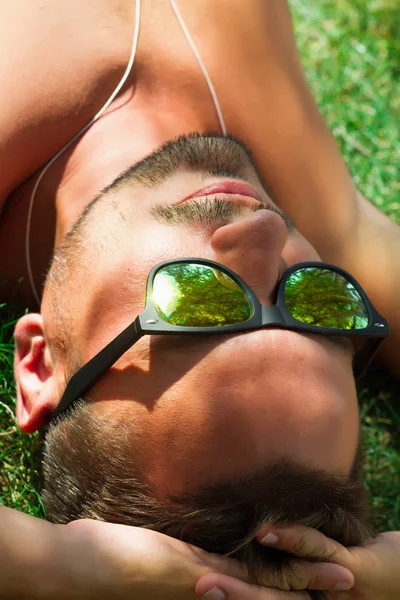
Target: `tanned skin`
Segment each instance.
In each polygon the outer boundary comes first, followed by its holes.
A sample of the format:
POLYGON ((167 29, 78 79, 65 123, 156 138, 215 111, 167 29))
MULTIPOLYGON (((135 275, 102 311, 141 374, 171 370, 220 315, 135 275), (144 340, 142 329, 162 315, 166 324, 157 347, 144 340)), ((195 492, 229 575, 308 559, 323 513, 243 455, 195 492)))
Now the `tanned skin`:
MULTIPOLYGON (((357 191, 344 162, 308 88, 297 51, 287 0, 204 0, 199 4, 188 0, 179 0, 178 6, 207 67, 219 97, 228 132, 243 140, 251 149, 268 188, 278 205, 294 219, 298 228, 326 262, 332 262, 350 271, 366 290, 379 311, 388 321, 392 332, 379 357, 399 377, 400 369, 400 229, 357 191)), ((129 60, 135 17, 134 0, 73 0, 66 5, 62 0, 23 0, 2 7, 0 39, 6 51, 0 53, 3 96, 0 118, 1 143, 0 148, 0 256, 13 257, 0 263, 0 278, 8 281, 1 291, 1 300, 9 300, 14 294, 15 282, 24 277, 16 298, 23 305, 37 308, 27 278, 24 244, 29 197, 38 171, 93 117, 115 88, 129 60)), ((168 2, 164 0, 144 0, 139 45, 134 68, 122 92, 101 120, 50 168, 37 193, 32 223, 32 267, 37 288, 41 288, 54 246, 61 241, 61 232, 72 225, 93 197, 119 173, 170 139, 191 131, 222 133, 205 80, 168 2)))

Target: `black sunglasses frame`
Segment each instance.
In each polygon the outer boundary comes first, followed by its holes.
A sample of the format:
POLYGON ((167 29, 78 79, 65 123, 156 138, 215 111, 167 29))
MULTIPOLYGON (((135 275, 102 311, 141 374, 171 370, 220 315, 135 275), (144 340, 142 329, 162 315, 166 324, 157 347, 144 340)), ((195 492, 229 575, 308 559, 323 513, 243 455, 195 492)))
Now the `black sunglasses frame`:
POLYGON ((295 264, 286 270, 277 285, 275 293, 275 303, 272 307, 262 305, 247 284, 235 273, 226 267, 212 260, 197 258, 180 258, 161 262, 154 266, 148 274, 145 309, 136 319, 74 375, 68 383, 58 406, 49 416, 46 426, 66 410, 92 387, 122 355, 144 335, 225 334, 268 328, 278 328, 307 333, 315 333, 328 336, 362 336, 368 338, 356 352, 353 362, 354 377, 358 379, 364 372, 370 363, 384 339, 389 335, 389 328, 385 319, 378 313, 357 281, 346 271, 334 265, 320 262, 303 262, 295 264), (253 315, 244 322, 231 325, 219 325, 207 327, 192 327, 172 325, 162 320, 155 307, 152 296, 154 278, 158 271, 167 265, 193 263, 218 269, 231 277, 241 286, 248 296, 253 308, 253 315), (287 279, 295 272, 301 269, 315 267, 335 272, 347 279, 359 293, 369 312, 369 323, 366 328, 349 330, 323 327, 299 322, 290 314, 285 302, 285 287, 287 279))

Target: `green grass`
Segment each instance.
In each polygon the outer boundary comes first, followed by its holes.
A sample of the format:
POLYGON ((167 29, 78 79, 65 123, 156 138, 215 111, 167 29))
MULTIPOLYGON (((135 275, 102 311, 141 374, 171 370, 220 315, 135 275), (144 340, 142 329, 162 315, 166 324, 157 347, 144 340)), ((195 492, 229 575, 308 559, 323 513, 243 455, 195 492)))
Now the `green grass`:
MULTIPOLYGON (((291 0, 298 44, 308 80, 321 111, 333 133, 360 190, 392 219, 400 223, 400 123, 398 117, 400 110, 400 4, 396 0, 291 0)), ((378 530, 400 530, 400 385, 386 374, 374 372, 368 375, 358 385, 366 460, 365 480, 369 491, 374 523, 378 530)))
MULTIPOLYGON (((301 56, 311 88, 361 191, 392 218, 400 223, 400 179, 397 174, 400 161, 400 123, 396 117, 400 112, 400 6, 396 0, 315 0, 291 0, 301 56)), ((400 385, 384 373, 374 372, 363 379, 358 385, 366 455, 365 479, 369 491, 375 525, 380 530, 400 530, 400 385)), ((35 444, 35 436, 24 437, 18 431, 13 414, 15 407, 12 368, 13 353, 12 330, 17 315, 11 306, 2 305, 0 309, 0 450, 2 467, 0 473, 0 502, 38 516, 43 516, 40 499, 34 488, 36 475, 32 455, 35 444)))

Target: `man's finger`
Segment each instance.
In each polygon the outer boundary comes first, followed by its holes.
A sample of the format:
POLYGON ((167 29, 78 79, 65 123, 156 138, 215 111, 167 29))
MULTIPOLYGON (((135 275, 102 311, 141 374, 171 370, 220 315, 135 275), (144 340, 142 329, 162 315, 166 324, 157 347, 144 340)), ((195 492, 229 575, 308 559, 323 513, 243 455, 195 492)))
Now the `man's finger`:
POLYGON ((354 584, 354 576, 350 571, 338 565, 330 563, 319 563, 302 560, 292 560, 289 565, 284 565, 280 567, 271 569, 267 567, 259 579, 259 583, 268 587, 273 587, 287 591, 294 590, 298 591, 307 589, 312 590, 336 591, 340 590, 343 591, 351 589, 354 584))
POLYGON ((213 553, 208 553, 198 547, 186 545, 186 550, 190 549, 190 551, 200 562, 204 574, 203 567, 207 567, 209 573, 218 573, 229 576, 231 578, 235 578, 247 583, 251 583, 255 581, 249 574, 246 564, 235 559, 229 558, 213 553))
POLYGON ((271 589, 245 583, 236 579, 224 575, 216 574, 207 574, 198 581, 195 588, 196 595, 207 600, 309 600, 311 596, 306 592, 288 592, 271 589))
POLYGON ((351 555, 347 549, 337 542, 327 537, 319 531, 300 525, 286 526, 280 527, 277 525, 266 527, 257 534, 256 538, 261 544, 279 549, 295 555, 301 558, 316 559, 323 561, 330 561, 351 569, 352 562, 351 555))

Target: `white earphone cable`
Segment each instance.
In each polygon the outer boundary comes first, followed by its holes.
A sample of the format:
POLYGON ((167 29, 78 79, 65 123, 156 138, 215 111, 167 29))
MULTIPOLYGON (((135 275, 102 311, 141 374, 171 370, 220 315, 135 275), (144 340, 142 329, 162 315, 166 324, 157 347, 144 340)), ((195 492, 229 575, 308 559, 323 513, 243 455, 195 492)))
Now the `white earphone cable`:
POLYGON ((87 125, 76 134, 59 152, 49 161, 41 172, 36 182, 31 195, 28 211, 26 231, 25 250, 27 269, 30 283, 33 294, 39 306, 41 302, 35 285, 31 266, 30 249, 30 234, 33 206, 36 193, 41 182, 44 176, 52 164, 68 149, 102 116, 120 91, 125 83, 131 71, 135 59, 139 36, 141 12, 141 0, 136 0, 136 4, 135 27, 130 58, 126 69, 119 83, 107 101, 87 125))
MULTIPOLYGON (((135 26, 133 38, 131 54, 126 70, 119 83, 107 101, 90 122, 71 139, 46 165, 40 174, 36 182, 31 195, 28 211, 26 231, 25 250, 27 269, 30 283, 33 294, 39 306, 41 302, 34 282, 31 264, 30 249, 30 235, 32 215, 35 197, 39 186, 44 176, 48 170, 61 155, 68 149, 101 117, 110 105, 124 85, 131 71, 135 59, 139 36, 141 13, 141 0, 136 0, 136 9, 135 26)), ((175 0, 169 1, 188 43, 202 71, 209 89, 217 114, 223 136, 227 133, 225 124, 216 92, 205 66, 176 5, 175 0)))
POLYGON ((221 129, 223 136, 227 133, 225 124, 220 106, 219 101, 210 77, 195 45, 179 11, 174 0, 170 0, 170 3, 173 10, 191 49, 201 69, 206 81, 215 106, 221 129))

